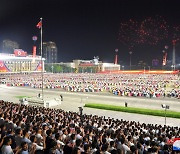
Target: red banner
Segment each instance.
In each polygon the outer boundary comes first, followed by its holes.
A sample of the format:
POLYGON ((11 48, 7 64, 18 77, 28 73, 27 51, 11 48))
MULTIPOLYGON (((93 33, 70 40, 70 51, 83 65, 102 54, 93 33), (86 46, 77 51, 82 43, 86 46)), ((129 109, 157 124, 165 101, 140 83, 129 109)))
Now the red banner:
POLYGON ((34 70, 37 71, 41 71, 42 69, 42 67, 41 62, 39 62, 36 69, 34 70))
POLYGON ((27 52, 26 52, 21 49, 14 49, 14 53, 16 57, 26 57, 27 56, 27 52))
POLYGON ((8 70, 5 65, 3 61, 0 61, 0 72, 8 72, 8 70))

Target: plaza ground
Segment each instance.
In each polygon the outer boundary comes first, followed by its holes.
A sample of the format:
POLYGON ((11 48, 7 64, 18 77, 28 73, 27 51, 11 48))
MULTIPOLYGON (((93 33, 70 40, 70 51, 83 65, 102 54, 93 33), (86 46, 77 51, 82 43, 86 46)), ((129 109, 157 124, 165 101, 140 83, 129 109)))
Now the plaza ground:
MULTIPOLYGON (((70 111, 79 112, 79 108, 77 107, 83 107, 83 111, 84 114, 91 114, 101 116, 112 117, 110 118, 129 120, 138 122, 143 123, 159 124, 164 125, 165 123, 165 117, 161 117, 145 115, 136 114, 105 110, 88 108, 84 108, 84 104, 87 103, 96 103, 111 104, 115 105, 124 106, 125 102, 127 102, 129 107, 134 107, 145 108, 163 110, 161 106, 161 104, 165 104, 170 106, 170 110, 175 111, 180 111, 180 101, 179 99, 169 98, 151 98, 153 99, 148 98, 140 97, 142 98, 136 97, 127 97, 115 96, 109 93, 83 93, 69 92, 51 89, 44 89, 44 97, 45 99, 49 99, 60 98, 60 94, 63 95, 63 100, 60 105, 53 107, 56 108, 60 108, 66 111, 70 111)), ((0 100, 3 100, 12 102, 19 103, 19 99, 15 96, 24 96, 37 97, 37 93, 41 93, 41 89, 36 89, 24 87, 8 87, 5 85, 0 85, 0 100)), ((166 120, 166 124, 172 126, 180 126, 180 119, 171 118, 167 118, 166 120)))

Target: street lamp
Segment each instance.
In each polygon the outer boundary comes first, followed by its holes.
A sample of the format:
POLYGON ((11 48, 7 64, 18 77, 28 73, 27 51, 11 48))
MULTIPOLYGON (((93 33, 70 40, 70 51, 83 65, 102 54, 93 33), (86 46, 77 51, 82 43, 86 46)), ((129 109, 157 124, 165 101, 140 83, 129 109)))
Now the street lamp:
POLYGON ((161 107, 165 109, 165 126, 166 124, 166 110, 170 108, 169 106, 165 104, 161 104, 161 107))
POLYGON ((163 56, 162 65, 162 69, 163 71, 164 61, 164 56, 166 51, 164 50, 162 50, 163 56))
POLYGON ((122 70, 124 70, 124 66, 122 66, 122 70))
POLYGON ((88 98, 89 97, 82 98, 84 97, 81 97, 81 99, 80 103, 83 104, 83 98, 84 100, 85 104, 86 102, 88 98))
MULTIPOLYGON (((83 106, 79 105, 81 106, 77 107, 79 108, 79 113, 82 117, 83 111, 83 106)), ((83 98, 82 96, 81 97, 80 104, 83 104, 83 100, 84 98, 84 102, 86 103, 86 102, 88 98, 88 97, 83 98)), ((84 105, 85 105, 85 104, 84 104, 84 105)))
POLYGON ((174 70, 174 65, 171 65, 172 71, 174 70))
POLYGON ((144 75, 145 73, 145 65, 144 67, 144 75))
POLYGON ((52 65, 51 67, 52 71, 52 75, 53 73, 54 66, 52 65))
POLYGON ((130 56, 130 71, 131 69, 131 59, 132 51, 129 52, 130 56))

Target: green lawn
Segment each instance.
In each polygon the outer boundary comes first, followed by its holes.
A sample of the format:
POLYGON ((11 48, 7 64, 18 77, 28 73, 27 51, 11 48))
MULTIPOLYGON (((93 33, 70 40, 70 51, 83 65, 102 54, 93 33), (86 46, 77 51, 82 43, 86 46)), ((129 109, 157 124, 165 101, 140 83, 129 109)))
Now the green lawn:
MULTIPOLYGON (((164 109, 160 110, 149 109, 141 108, 126 107, 120 106, 111 105, 103 104, 92 103, 88 103, 83 107, 86 107, 100 109, 108 110, 117 111, 130 113, 134 113, 148 115, 159 116, 163 117, 165 116, 165 112, 164 109)), ((176 118, 180 118, 180 112, 170 111, 172 110, 168 110, 166 111, 166 115, 167 117, 176 118)))
POLYGON ((29 96, 14 96, 19 99, 26 98, 32 98, 29 96))

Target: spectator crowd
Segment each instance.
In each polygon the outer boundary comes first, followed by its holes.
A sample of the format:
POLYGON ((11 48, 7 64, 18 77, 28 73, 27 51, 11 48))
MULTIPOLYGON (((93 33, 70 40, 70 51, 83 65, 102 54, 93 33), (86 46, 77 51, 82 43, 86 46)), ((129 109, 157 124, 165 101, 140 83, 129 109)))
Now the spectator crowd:
POLYGON ((180 127, 174 127, 141 123, 133 121, 127 121, 120 119, 114 119, 109 117, 81 114, 74 112, 69 112, 58 109, 54 109, 16 104, 10 102, 0 101, 0 148, 2 154, 42 154, 40 153, 49 154, 159 154, 168 154, 175 153, 172 149, 171 141, 175 138, 180 138, 180 127))

